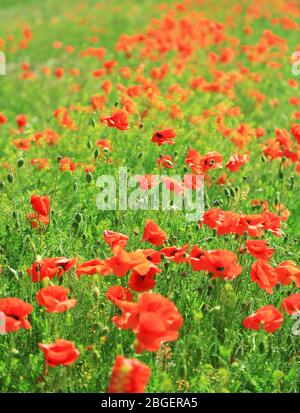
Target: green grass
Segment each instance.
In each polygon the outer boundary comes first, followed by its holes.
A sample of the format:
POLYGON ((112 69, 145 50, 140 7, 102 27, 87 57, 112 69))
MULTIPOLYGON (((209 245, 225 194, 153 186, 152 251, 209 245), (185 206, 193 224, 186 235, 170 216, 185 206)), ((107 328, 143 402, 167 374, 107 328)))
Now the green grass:
MULTIPOLYGON (((257 43, 263 30, 269 29, 287 41, 288 49, 277 59, 283 66, 272 70, 266 64, 250 63, 239 47, 239 53, 232 63, 217 68, 227 72, 236 70, 239 62, 263 78, 259 84, 249 77, 235 85, 236 99, 217 93, 205 93, 192 90, 189 85, 191 77, 203 76, 212 80, 206 57, 207 49, 196 49, 183 74, 177 77, 170 72, 159 85, 160 99, 169 108, 174 102, 183 108, 183 119, 171 119, 167 111, 152 109, 139 130, 137 123, 147 103, 143 97, 136 99, 137 113, 129 117, 131 129, 127 132, 116 131, 98 122, 99 114, 70 112, 78 128, 75 132, 57 125, 52 111, 58 107, 74 104, 89 106, 91 96, 102 92, 100 86, 104 79, 109 78, 114 87, 101 114, 109 115, 114 104, 121 101, 116 84, 134 85, 137 81, 122 79, 117 70, 110 75, 96 80, 91 73, 103 64, 91 58, 81 59, 78 52, 91 45, 89 38, 95 34, 99 35, 99 45, 107 48, 106 60, 116 58, 119 67, 128 66, 132 69, 145 62, 145 74, 149 76, 151 68, 172 61, 170 53, 156 61, 142 60, 135 49, 130 60, 113 49, 120 34, 144 33, 153 18, 160 18, 163 14, 155 0, 98 1, 98 8, 93 0, 75 1, 45 0, 42 5, 37 0, 19 1, 0 1, 1 28, 0 39, 12 33, 19 42, 23 25, 28 24, 34 34, 28 48, 15 52, 6 48, 7 76, 0 77, 0 109, 9 119, 8 123, 0 126, 0 180, 5 184, 0 194, 0 264, 3 270, 0 276, 0 297, 17 297, 35 306, 30 318, 32 329, 0 336, 0 392, 102 392, 106 390, 116 355, 121 354, 143 361, 153 369, 147 388, 148 392, 298 392, 300 387, 299 366, 299 336, 292 336, 293 319, 286 315, 282 327, 274 334, 246 330, 242 324, 243 319, 264 305, 271 304, 279 308, 283 298, 298 291, 294 284, 286 286, 277 285, 271 296, 250 281, 250 266, 256 260, 248 254, 238 254, 245 240, 231 235, 219 238, 207 227, 198 228, 197 223, 186 223, 183 212, 127 211, 99 211, 96 206, 97 189, 96 178, 103 174, 117 175, 119 166, 126 166, 133 174, 158 173, 156 160, 161 153, 173 155, 176 165, 170 172, 183 176, 185 172, 184 160, 189 146, 203 154, 212 151, 219 151, 225 160, 240 150, 217 131, 215 118, 210 117, 194 125, 188 119, 223 102, 229 107, 240 106, 240 117, 226 119, 226 127, 235 128, 241 123, 264 128, 267 135, 261 140, 253 139, 246 145, 252 159, 237 173, 232 173, 226 187, 238 188, 236 195, 227 198, 224 188, 213 183, 206 187, 206 209, 217 203, 226 210, 248 213, 255 213, 250 201, 256 199, 267 200, 272 208, 275 202, 283 203, 291 213, 281 238, 268 234, 264 236, 276 250, 271 260, 273 267, 285 260, 294 260, 299 266, 299 178, 291 165, 283 169, 283 177, 279 176, 280 160, 268 161, 262 158, 260 142, 275 136, 274 128, 290 128, 296 108, 288 104, 288 99, 299 92, 288 85, 287 80, 293 77, 289 58, 299 43, 299 32, 272 25, 270 19, 262 18, 250 22, 254 33, 247 37, 242 28, 248 21, 244 11, 236 19, 234 27, 226 26, 226 31, 245 45, 257 43), (192 272, 188 264, 161 263, 162 273, 157 275, 155 291, 171 299, 182 314, 184 321, 178 341, 164 344, 158 353, 145 352, 137 356, 132 346, 135 337, 131 332, 117 329, 110 319, 117 313, 114 305, 106 299, 105 293, 110 285, 127 285, 128 278, 89 276, 78 279, 72 271, 63 276, 63 283, 79 301, 74 308, 62 314, 47 314, 36 302, 36 294, 43 283, 34 284, 25 271, 38 257, 77 256, 80 262, 97 257, 104 258, 112 254, 103 239, 103 230, 108 229, 126 234, 130 237, 127 249, 131 251, 151 246, 141 240, 146 218, 151 218, 167 232, 171 245, 196 244, 205 249, 227 249, 236 253, 244 272, 232 282, 216 281, 203 272, 192 272), (50 368, 48 375, 39 380, 43 373, 43 356, 37 342, 53 342, 57 337, 74 341, 81 354, 73 366, 50 368), (28 114, 29 123, 23 137, 50 127, 62 136, 56 146, 33 146, 29 152, 18 151, 12 143, 11 129, 15 128, 14 117, 20 113, 28 114), (51 197, 51 222, 45 233, 32 229, 26 220, 26 214, 31 213, 30 196, 34 193, 51 197), (59 172, 56 156, 67 156, 75 162, 93 163, 95 167, 93 182, 87 183, 85 172, 79 167, 73 174, 59 172), (158 147, 150 142, 153 133, 163 127, 173 127, 177 134, 175 145, 158 147), (81 76, 75 79, 66 74, 63 79, 41 76, 40 68, 46 65, 50 67, 79 68, 81 76), (95 143, 100 138, 110 140, 113 148, 111 164, 94 159, 95 143), (187 103, 167 99, 168 89, 174 82, 190 92, 187 103), (29 62, 37 77, 34 81, 19 79, 21 62, 29 62), (35 170, 30 164, 30 158, 50 158, 51 169, 42 171, 35 170), (257 89, 268 97, 259 107, 248 94, 249 89, 257 89), (52 43, 59 40, 76 48, 75 54, 68 55, 61 49, 53 49, 52 43), (8 183, 7 176, 10 171, 1 166, 6 161, 13 167, 14 183, 8 183), (74 82, 80 84, 80 91, 74 94, 70 88, 74 82), (281 103, 276 107, 270 106, 268 101, 277 98, 281 103), (24 167, 17 168, 16 161, 24 157, 24 167), (81 223, 74 224, 78 212, 82 217, 81 223), (90 126, 91 117, 96 120, 96 127, 90 126), (291 190, 291 176, 295 184, 291 190), (101 33, 92 32, 94 27, 101 33)), ((231 14, 234 1, 228 1, 228 10, 208 0, 203 7, 195 4, 195 9, 202 10, 213 20, 225 21, 231 14)), ((280 16, 274 0, 273 17, 280 16)), ((218 53, 221 46, 213 45, 209 50, 218 53)), ((212 171, 211 176, 218 177, 221 171, 212 171)))

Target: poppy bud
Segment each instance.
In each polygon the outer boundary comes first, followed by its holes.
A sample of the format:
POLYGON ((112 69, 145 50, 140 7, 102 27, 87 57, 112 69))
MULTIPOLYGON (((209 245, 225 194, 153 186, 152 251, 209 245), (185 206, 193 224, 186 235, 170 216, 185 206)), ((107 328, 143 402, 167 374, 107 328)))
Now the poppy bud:
POLYGON ((230 198, 230 190, 228 188, 224 188, 224 192, 227 198, 230 198))
POLYGON ((78 212, 77 214, 76 212, 75 219, 79 224, 82 220, 82 215, 78 212))
POLYGON ((4 187, 4 184, 1 180, 0 182, 0 189, 1 191, 4 187))
POLYGON ((141 123, 139 126, 140 129, 143 129, 144 127, 145 126, 141 123))
POLYGON ((96 122, 94 118, 90 118, 89 121, 89 126, 95 127, 96 126, 96 122))
POLYGON ((292 174, 289 179, 288 186, 288 188, 290 191, 293 190, 294 184, 294 177, 292 174))
POLYGON ((100 291, 98 287, 94 287, 92 291, 94 299, 97 300, 100 298, 100 291))
POLYGON ((24 165, 24 159, 23 158, 19 158, 17 161, 17 167, 20 168, 24 165))
POLYGON ((78 188, 78 184, 76 181, 73 185, 73 191, 76 192, 78 188))
POLYGON ((12 214, 12 215, 14 219, 18 219, 18 211, 16 211, 14 210, 12 214))
POLYGON ((99 150, 97 148, 94 152, 94 157, 95 159, 98 158, 99 154, 99 150))
POLYGON ((96 360, 100 360, 100 355, 97 349, 93 349, 93 356, 94 356, 96 360))
POLYGON ((281 180, 282 180, 284 175, 282 170, 280 169, 278 174, 278 178, 281 180))
POLYGON ((76 230, 78 230, 79 226, 78 222, 76 221, 74 221, 72 225, 72 227, 76 230))
POLYGON ((223 203, 222 199, 218 199, 218 200, 213 201, 212 206, 218 206, 223 204, 223 203))
POLYGON ((87 183, 91 183, 93 179, 93 174, 90 172, 89 171, 86 175, 86 179, 87 183))
POLYGON ((143 157, 143 152, 139 152, 137 156, 139 159, 143 157))
POLYGON ((92 149, 93 145, 91 141, 89 140, 87 143, 87 147, 88 149, 92 149))
POLYGON ((185 380, 187 377, 187 373, 188 373, 186 364, 184 360, 183 359, 179 361, 179 364, 178 373, 181 379, 185 380))
POLYGON ((62 158, 61 154, 60 156, 59 154, 56 158, 57 162, 60 162, 62 158))
POLYGON ((87 234, 85 233, 82 234, 82 239, 85 240, 87 239, 87 234))
POLYGON ((237 197, 236 196, 236 192, 234 188, 232 186, 230 189, 230 196, 233 198, 237 197))
POLYGON ((7 176, 7 178, 8 182, 12 184, 14 181, 14 177, 12 173, 9 173, 7 176))
POLYGON ((11 351, 12 356, 16 358, 19 357, 20 353, 18 349, 14 348, 12 348, 11 351))
POLYGON ((262 162, 265 163, 266 162, 266 158, 263 154, 261 157, 262 162))
POLYGON ((8 224, 6 224, 6 228, 5 226, 7 232, 10 233, 10 225, 8 224))

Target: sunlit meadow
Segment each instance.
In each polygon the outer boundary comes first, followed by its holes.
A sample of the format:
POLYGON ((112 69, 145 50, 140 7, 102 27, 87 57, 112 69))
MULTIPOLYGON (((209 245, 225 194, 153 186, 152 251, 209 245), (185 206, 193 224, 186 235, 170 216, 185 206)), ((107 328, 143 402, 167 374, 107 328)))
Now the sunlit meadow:
POLYGON ((300 101, 298 84, 300 80, 300 7, 299 2, 239 0, 185 0, 181 2, 150 0, 43 0, 0 0, 0 130, 0 392, 300 392, 300 284, 299 249, 300 101), (120 205, 120 191, 128 183, 120 179, 120 168, 126 168, 129 177, 135 177, 136 186, 128 190, 139 194, 136 208, 120 205), (199 191, 204 209, 197 205, 198 219, 187 220, 185 208, 176 207, 175 198, 199 191), (141 199, 156 189, 171 196, 170 208, 144 208, 141 199), (99 178, 110 176, 116 184, 102 189, 99 178), (111 207, 104 208, 99 197, 111 207), (184 180, 187 175, 191 178, 187 185, 184 180))

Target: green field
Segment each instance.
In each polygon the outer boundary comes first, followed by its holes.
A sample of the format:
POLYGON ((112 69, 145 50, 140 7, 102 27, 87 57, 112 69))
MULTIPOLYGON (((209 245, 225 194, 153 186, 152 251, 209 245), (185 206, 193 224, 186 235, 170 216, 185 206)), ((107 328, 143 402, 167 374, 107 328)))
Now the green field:
MULTIPOLYGON (((27 318, 31 326, 0 335, 0 392, 106 392, 117 354, 143 362, 152 369, 146 392, 300 392, 300 329, 295 326, 300 308, 300 220, 299 184, 300 166, 300 122, 299 75, 292 72, 292 54, 300 48, 300 7, 281 0, 257 2, 227 0, 222 2, 193 0, 182 2, 147 0, 102 1, 78 0, 0 0, 0 49, 6 56, 6 76, 0 76, 0 307, 8 323, 19 322, 18 317, 6 311, 1 299, 15 297, 34 306, 27 318), (181 264, 163 256, 151 292, 131 291, 135 301, 143 294, 161 294, 175 304, 183 319, 177 340, 162 342, 158 350, 136 353, 134 333, 116 326, 112 318, 121 312, 105 295, 110 286, 128 287, 131 267, 125 276, 117 276, 113 266, 110 274, 76 275, 76 265, 96 258, 106 263, 115 253, 102 237, 106 229, 129 236, 126 251, 189 246, 181 264), (239 214, 239 231, 232 220, 223 235, 216 228, 221 225, 217 218, 213 224, 186 221, 185 210, 100 210, 96 203, 100 190, 96 183, 99 176, 110 175, 119 179, 119 167, 126 167, 130 176, 204 174, 204 206, 206 212, 214 208, 239 214), (222 256, 215 270, 192 270, 190 252, 195 245, 210 254, 212 249, 233 252, 242 269, 236 277, 225 277, 222 256), (47 366, 38 343, 53 343, 57 338, 73 342, 81 355, 70 365, 47 366), (35 262, 54 257, 77 258, 77 264, 59 278, 57 274, 34 283, 26 270, 35 262), (38 290, 53 285, 69 288, 69 297, 78 300, 74 307, 59 313, 47 312, 37 301, 38 290), (243 326, 244 319, 266 305, 273 305, 284 317, 280 327, 271 333, 264 330, 264 323, 256 330, 243 326), (261 270, 260 286, 251 276, 251 268, 257 260, 247 249, 246 240, 266 240, 275 253, 263 263, 269 270, 261 270), (30 226, 31 195, 47 196, 50 202, 49 222, 30 226), (163 244, 156 246, 142 239, 147 218, 155 222, 168 235, 163 244), (128 131, 109 126, 105 118, 122 109, 129 121, 128 131), (151 140, 155 132, 172 128, 176 134, 173 145, 158 145, 151 140), (225 164, 233 154, 249 155, 249 159, 235 172, 225 164), (198 152, 201 166, 195 167, 185 159, 191 148, 198 152), (203 169, 205 155, 215 151, 223 158, 220 166, 215 159, 203 169), (160 155, 172 156, 173 168, 159 167, 157 161, 160 155), (282 299, 295 295, 295 305, 289 314, 282 306, 282 299), (285 282, 279 275, 278 265, 286 261, 293 261, 284 272, 285 282), (107 140, 111 147, 108 152, 96 143, 100 140, 107 140), (276 226, 266 222, 269 212, 277 216, 276 226), (15 123, 18 115, 27 115, 25 126, 15 123), (63 170, 63 158, 67 158, 67 170, 63 170), (270 282, 273 286, 271 293, 266 285, 270 282)), ((153 309, 153 324, 159 322, 153 309)))

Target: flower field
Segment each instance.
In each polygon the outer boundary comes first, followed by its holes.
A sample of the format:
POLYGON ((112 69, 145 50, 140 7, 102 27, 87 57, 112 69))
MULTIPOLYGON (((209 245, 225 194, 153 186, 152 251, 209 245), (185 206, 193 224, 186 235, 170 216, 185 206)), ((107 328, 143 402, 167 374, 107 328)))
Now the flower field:
POLYGON ((0 392, 65 393, 205 392, 210 393, 297 393, 300 389, 300 204, 299 200, 300 182, 300 5, 297 1, 207 0, 160 1, 156 0, 65 0, 0 0, 0 392), (193 210, 188 208, 188 194, 198 198, 193 210), (163 193, 156 205, 148 201, 163 193), (167 197, 170 208, 164 208, 167 197))

